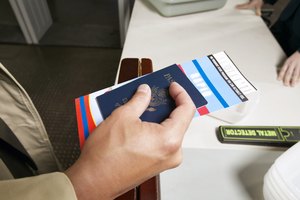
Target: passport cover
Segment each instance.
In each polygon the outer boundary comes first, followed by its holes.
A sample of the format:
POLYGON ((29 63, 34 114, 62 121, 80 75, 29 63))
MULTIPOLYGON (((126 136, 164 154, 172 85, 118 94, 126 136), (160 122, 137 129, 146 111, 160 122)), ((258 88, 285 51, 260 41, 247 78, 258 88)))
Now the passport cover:
POLYGON ((97 97, 96 98, 100 111, 102 115, 103 119, 107 118, 116 108, 126 103, 134 94, 139 85, 144 84, 144 83, 149 85, 151 89, 151 100, 149 105, 145 112, 140 117, 142 121, 154 122, 159 123, 168 117, 172 111, 175 107, 175 102, 169 94, 169 87, 170 83, 174 81, 180 84, 187 92, 192 99, 197 109, 207 104, 206 100, 176 64, 170 66, 152 73, 144 76, 129 83, 97 97))

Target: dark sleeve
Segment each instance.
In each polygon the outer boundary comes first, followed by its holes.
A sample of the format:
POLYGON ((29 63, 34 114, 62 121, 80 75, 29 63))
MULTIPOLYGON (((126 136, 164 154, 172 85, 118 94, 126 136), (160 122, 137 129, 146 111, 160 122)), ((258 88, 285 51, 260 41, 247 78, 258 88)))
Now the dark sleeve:
POLYGON ((273 4, 277 2, 277 0, 264 0, 264 3, 273 4))

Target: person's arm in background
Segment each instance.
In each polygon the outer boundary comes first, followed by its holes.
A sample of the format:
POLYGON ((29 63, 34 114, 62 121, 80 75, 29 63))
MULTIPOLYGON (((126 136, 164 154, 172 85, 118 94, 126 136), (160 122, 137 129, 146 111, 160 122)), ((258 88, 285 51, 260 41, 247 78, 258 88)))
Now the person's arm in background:
POLYGON ((236 8, 239 9, 255 9, 255 11, 256 15, 261 16, 261 7, 263 6, 264 2, 263 0, 250 0, 249 2, 242 4, 237 5, 236 8))
POLYGON ((285 86, 290 86, 294 87, 298 82, 299 84, 300 76, 300 49, 299 49, 289 57, 286 60, 283 65, 280 69, 279 74, 277 79, 280 81, 284 81, 283 82, 285 86))
POLYGON ((169 90, 172 97, 175 101, 176 107, 167 119, 160 124, 140 121, 140 117, 149 105, 151 95, 151 91, 148 85, 144 85, 140 86, 136 93, 129 102, 115 110, 105 121, 101 123, 89 137, 85 144, 80 157, 77 162, 65 172, 73 184, 78 200, 104 200, 113 199, 161 172, 167 169, 176 167, 181 163, 182 157, 181 146, 184 134, 190 123, 194 115, 195 107, 191 99, 184 89, 178 83, 172 83, 169 90))
MULTIPOLYGON (((280 81, 283 81, 284 85, 287 86, 294 86, 299 82, 300 76, 300 49, 298 49, 295 53, 288 57, 281 68, 280 69, 277 79, 280 81)), ((250 0, 248 3, 242 4, 236 6, 237 9, 255 9, 256 15, 260 16, 261 14, 261 8, 264 3, 268 3, 273 4, 278 0, 264 0, 266 1, 260 0, 250 0)))
POLYGON ((255 11, 256 15, 261 16, 261 9, 264 3, 274 4, 277 0, 250 0, 249 2, 242 4, 237 5, 236 8, 239 9, 255 9, 255 11))

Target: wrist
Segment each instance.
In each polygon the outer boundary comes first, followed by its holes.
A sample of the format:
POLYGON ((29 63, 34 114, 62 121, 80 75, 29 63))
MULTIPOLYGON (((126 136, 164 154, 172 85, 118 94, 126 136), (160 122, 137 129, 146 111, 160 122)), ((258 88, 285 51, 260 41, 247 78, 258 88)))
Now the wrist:
POLYGON ((75 191, 78 200, 99 200, 97 199, 106 200, 110 200, 114 198, 109 194, 109 188, 105 188, 105 185, 109 183, 102 183, 103 178, 98 178, 99 174, 93 172, 94 169, 90 169, 88 162, 83 164, 79 159, 75 164, 65 171, 65 173, 71 182, 75 191))

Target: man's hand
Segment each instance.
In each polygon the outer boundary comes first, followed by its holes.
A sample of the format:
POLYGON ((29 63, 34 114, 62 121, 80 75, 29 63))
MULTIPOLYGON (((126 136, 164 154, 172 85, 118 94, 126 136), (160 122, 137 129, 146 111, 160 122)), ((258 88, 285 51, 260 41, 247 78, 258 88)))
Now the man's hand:
POLYGON ((261 7, 262 7, 264 3, 263 0, 250 0, 248 3, 240 4, 235 7, 238 9, 255 9, 255 11, 256 15, 261 16, 261 7))
POLYGON ((300 78, 300 53, 297 51, 289 57, 284 63, 284 64, 280 70, 278 77, 278 80, 283 82, 285 86, 291 86, 293 87, 299 82, 300 78))
POLYGON ((141 85, 135 94, 129 102, 115 110, 107 119, 100 124, 90 136, 86 142, 78 161, 65 172, 73 184, 78 200, 87 200, 102 199, 100 200, 112 199, 140 184, 150 178, 167 169, 178 166, 182 160, 181 146, 184 134, 190 123, 194 115, 195 109, 193 102, 185 90, 178 83, 172 83, 169 90, 170 94, 175 101, 176 107, 167 119, 160 124, 155 123, 143 122, 139 118, 149 105, 151 95, 151 91, 148 85, 141 85))

